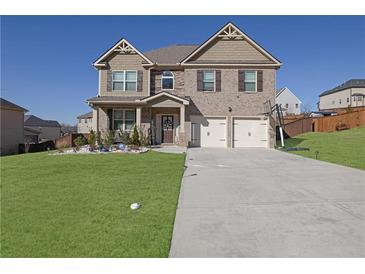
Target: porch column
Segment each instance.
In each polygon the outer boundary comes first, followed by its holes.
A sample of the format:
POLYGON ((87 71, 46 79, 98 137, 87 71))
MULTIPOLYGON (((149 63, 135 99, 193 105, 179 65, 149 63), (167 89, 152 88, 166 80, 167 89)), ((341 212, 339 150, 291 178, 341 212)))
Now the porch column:
POLYGON ((183 133, 184 133, 185 129, 185 105, 181 105, 183 106, 180 106, 180 132, 183 133))
POLYGON ((137 127, 141 127, 141 107, 137 107, 136 110, 136 123, 137 127))

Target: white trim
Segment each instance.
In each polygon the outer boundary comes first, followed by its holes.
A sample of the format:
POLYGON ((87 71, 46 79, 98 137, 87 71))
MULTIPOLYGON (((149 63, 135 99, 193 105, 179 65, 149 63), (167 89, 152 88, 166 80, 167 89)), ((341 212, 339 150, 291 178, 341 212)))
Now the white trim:
POLYGON ((138 88, 137 86, 138 84, 138 71, 136 70, 112 70, 112 92, 137 92, 138 88), (115 82, 123 82, 123 90, 114 90, 114 84, 113 86, 114 80, 114 72, 123 72, 124 78, 123 80, 115 80, 115 82), (126 77, 127 72, 135 72, 136 76, 136 80, 135 81, 127 80, 126 77), (135 82, 136 84, 136 89, 134 90, 126 90, 126 83, 128 82, 130 83, 135 82))
POLYGON ((247 93, 257 93, 257 70, 248 70, 244 71, 244 92, 247 93), (247 91, 246 89, 245 82, 246 84, 245 73, 248 72, 255 72, 255 81, 247 81, 247 83, 255 83, 255 90, 253 91, 247 91))
POLYGON ((136 109, 124 108, 113 108, 112 119, 112 130, 121 130, 119 129, 115 129, 114 124, 114 119, 115 121, 114 115, 114 113, 117 109, 117 111, 122 111, 123 114, 122 119, 117 119, 122 121, 123 128, 122 131, 127 132, 131 132, 133 128, 133 126, 131 130, 126 130, 125 124, 126 126, 125 120, 126 122, 125 116, 125 112, 128 111, 134 111, 134 125, 136 125, 136 109))
MULTIPOLYGON (((148 96, 152 95, 151 94, 151 68, 148 68, 148 87, 147 92, 148 90, 148 96)), ((138 78, 138 75, 137 76, 138 78)))
POLYGON ((181 98, 177 96, 175 96, 166 92, 161 92, 152 96, 142 99, 138 99, 135 101, 140 102, 147 102, 154 99, 158 98, 162 96, 166 96, 171 98, 177 100, 181 101, 184 105, 189 105, 189 101, 185 99, 181 98))
POLYGON ((161 91, 170 91, 174 90, 175 85, 174 80, 175 80, 174 73, 172 71, 168 70, 163 70, 161 74, 161 91), (164 89, 163 86, 163 80, 164 78, 167 79, 172 79, 173 81, 173 85, 172 89, 164 89), (172 74, 172 78, 171 76, 164 77, 163 75, 164 72, 169 72, 172 74))
POLYGON ((92 64, 95 66, 105 66, 105 64, 101 64, 100 62, 105 58, 111 54, 115 49, 123 43, 125 43, 129 45, 133 50, 150 64, 152 64, 154 63, 143 54, 139 51, 130 43, 124 38, 123 38, 114 45, 111 49, 104 54, 97 60, 92 64))
POLYGON ((233 24, 229 23, 224 26, 214 35, 204 43, 197 48, 196 50, 189 54, 186 58, 181 61, 181 64, 185 64, 190 58, 194 56, 200 51, 208 44, 214 39, 220 35, 227 27, 232 27, 241 35, 242 35, 245 40, 263 54, 271 60, 274 61, 275 64, 280 66, 282 63, 274 57, 272 55, 259 45, 250 38, 237 27, 233 24))
POLYGON ((216 92, 216 70, 212 69, 204 69, 202 70, 203 74, 203 81, 202 81, 203 83, 202 92, 209 93, 216 92), (213 89, 212 91, 208 90, 204 90, 204 72, 213 72, 214 77, 213 82, 213 89))
POLYGON ((211 66, 226 66, 235 67, 239 66, 239 67, 243 66, 250 67, 279 67, 282 65, 272 64, 264 64, 260 63, 256 64, 239 63, 235 64, 228 64, 230 63, 224 64, 226 63, 218 64, 212 63, 202 64, 194 63, 196 64, 190 63, 186 63, 182 64, 181 62, 181 66, 187 67, 190 66, 198 66, 202 67, 211 66))
POLYGON ((98 94, 100 97, 101 93, 101 70, 98 70, 98 82, 99 80, 98 85, 98 94))

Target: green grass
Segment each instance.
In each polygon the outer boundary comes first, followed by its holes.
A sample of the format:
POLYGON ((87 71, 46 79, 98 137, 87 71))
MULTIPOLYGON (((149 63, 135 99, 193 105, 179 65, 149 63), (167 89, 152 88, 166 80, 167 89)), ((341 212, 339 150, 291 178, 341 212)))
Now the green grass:
POLYGON ((315 158, 315 152, 318 151, 318 159, 324 161, 342 165, 365 170, 365 127, 352 128, 353 129, 336 132, 320 133, 319 132, 307 133, 285 140, 286 147, 306 147, 310 148, 310 151, 289 152, 309 158, 315 158))
POLYGON ((134 155, 73 155, 51 156, 46 153, 26 154, 1 158, 1 257, 167 257, 168 255, 184 163, 185 155, 150 152, 144 154, 134 155), (140 202, 143 206, 137 211, 132 211, 129 207, 132 202, 140 202))

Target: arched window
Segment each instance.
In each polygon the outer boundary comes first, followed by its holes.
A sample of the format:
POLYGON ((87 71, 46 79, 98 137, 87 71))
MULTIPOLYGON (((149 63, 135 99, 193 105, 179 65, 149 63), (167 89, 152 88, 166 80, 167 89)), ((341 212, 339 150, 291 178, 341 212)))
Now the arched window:
POLYGON ((170 71, 163 71, 162 74, 162 79, 161 77, 162 85, 162 90, 170 90, 174 89, 174 76, 172 72, 170 71))

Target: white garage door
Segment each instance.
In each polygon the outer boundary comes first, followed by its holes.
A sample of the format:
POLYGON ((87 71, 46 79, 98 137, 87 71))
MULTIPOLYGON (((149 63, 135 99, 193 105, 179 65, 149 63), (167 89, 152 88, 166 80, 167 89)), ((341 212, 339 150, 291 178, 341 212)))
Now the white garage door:
POLYGON ((233 147, 268 147, 268 121, 266 120, 248 119, 244 119, 234 118, 233 121, 233 147))
POLYGON ((224 118, 203 118, 200 124, 200 143, 201 147, 226 147, 226 119, 224 118))

